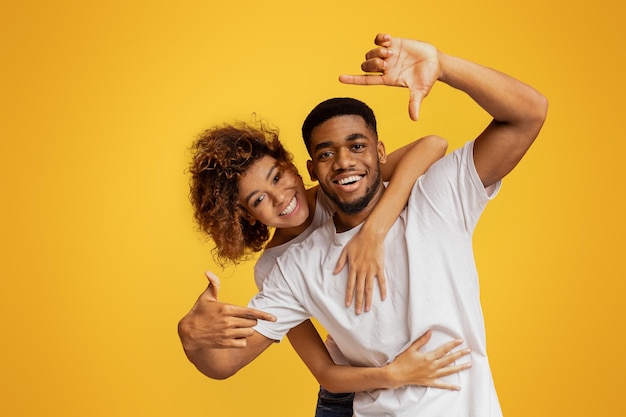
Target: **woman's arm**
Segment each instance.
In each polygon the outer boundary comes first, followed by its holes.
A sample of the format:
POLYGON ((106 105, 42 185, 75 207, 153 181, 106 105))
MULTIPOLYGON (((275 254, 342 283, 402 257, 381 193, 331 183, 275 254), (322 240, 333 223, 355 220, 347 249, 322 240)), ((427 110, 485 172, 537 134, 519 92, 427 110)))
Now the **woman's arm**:
POLYGON ((320 384, 329 391, 338 393, 343 392, 351 392, 390 388, 394 389, 404 385, 420 385, 445 389, 458 390, 459 387, 445 382, 439 378, 461 371, 470 367, 469 362, 459 365, 449 366, 455 361, 469 353, 469 349, 452 352, 463 341, 454 340, 430 352, 423 353, 418 350, 430 340, 430 331, 421 337, 391 363, 380 368, 370 367, 357 367, 338 365, 333 362, 323 342, 313 324, 307 320, 289 331, 288 338, 295 350, 320 384))
POLYGON ((439 136, 430 135, 420 139, 403 147, 388 155, 386 163, 381 166, 382 175, 384 180, 389 180, 389 184, 380 201, 365 222, 357 235, 346 245, 341 254, 334 273, 340 272, 347 262, 349 270, 346 294, 346 306, 350 306, 355 298, 355 310, 357 314, 370 309, 371 305, 374 281, 377 277, 382 300, 386 295, 386 290, 383 260, 383 241, 389 229, 404 208, 417 178, 426 172, 433 163, 445 155, 447 148, 447 141, 439 136))

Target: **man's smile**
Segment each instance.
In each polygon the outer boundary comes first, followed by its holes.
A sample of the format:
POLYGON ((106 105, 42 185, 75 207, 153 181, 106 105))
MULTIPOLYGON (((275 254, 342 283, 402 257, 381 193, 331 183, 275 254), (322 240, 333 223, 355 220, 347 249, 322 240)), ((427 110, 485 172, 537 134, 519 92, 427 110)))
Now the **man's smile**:
POLYGON ((360 175, 351 175, 351 176, 334 181, 336 183, 340 185, 346 185, 355 183, 359 181, 364 177, 360 175))

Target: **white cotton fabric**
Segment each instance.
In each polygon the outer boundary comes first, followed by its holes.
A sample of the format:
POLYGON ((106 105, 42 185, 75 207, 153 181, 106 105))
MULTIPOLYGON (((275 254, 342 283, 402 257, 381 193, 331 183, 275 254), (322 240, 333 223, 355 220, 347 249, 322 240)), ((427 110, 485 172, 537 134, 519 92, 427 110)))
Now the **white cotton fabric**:
MULTIPOLYGON (((357 366, 382 366, 391 361, 427 330, 433 330, 433 337, 423 350, 431 350, 455 338, 463 338, 472 351, 470 357, 472 368, 445 378, 450 382, 463 387, 458 391, 409 386, 394 390, 377 390, 355 394, 354 416, 365 417, 397 416, 402 417, 498 417, 502 416, 487 357, 484 322, 479 297, 479 286, 472 248, 472 234, 486 203, 498 193, 500 182, 486 191, 476 172, 473 162, 473 141, 463 147, 436 162, 416 183, 406 208, 390 230, 385 240, 385 273, 387 280, 387 300, 373 303, 371 312, 357 315, 343 304, 347 271, 335 276, 332 272, 337 258, 343 247, 358 231, 360 227, 338 234, 331 219, 300 243, 291 245, 278 260, 263 285, 263 290, 250 302, 250 306, 274 314, 278 319, 276 323, 260 321, 255 329, 268 338, 279 340, 293 327, 310 317, 315 317, 329 332, 350 364, 357 366)), ((374 299, 380 295, 376 286, 374 299)))
POLYGON ((316 198, 316 205, 311 224, 301 233, 289 241, 277 246, 265 249, 254 266, 254 275, 256 286, 260 292, 263 288, 263 283, 276 263, 276 261, 292 244, 296 244, 301 242, 311 235, 314 231, 325 223, 331 217, 333 210, 329 200, 322 190, 318 188, 316 198))
MULTIPOLYGON (((330 201, 323 191, 318 188, 316 199, 316 204, 312 222, 303 232, 287 242, 277 246, 266 249, 259 258, 254 268, 254 274, 255 282, 259 291, 263 291, 263 283, 276 263, 277 259, 293 244, 302 242, 331 217, 334 211, 330 201)), ((343 365, 349 364, 330 335, 326 336, 325 345, 331 357, 336 364, 343 365)))

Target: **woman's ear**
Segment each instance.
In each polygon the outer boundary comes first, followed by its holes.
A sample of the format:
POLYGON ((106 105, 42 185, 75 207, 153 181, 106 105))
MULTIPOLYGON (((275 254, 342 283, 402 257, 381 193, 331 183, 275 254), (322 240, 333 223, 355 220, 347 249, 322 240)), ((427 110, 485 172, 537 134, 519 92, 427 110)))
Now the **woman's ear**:
POLYGON ((314 168, 313 163, 311 160, 307 160, 307 167, 310 177, 311 180, 314 181, 318 181, 318 179, 314 171, 314 168))
POLYGON ((257 220, 244 208, 242 206, 242 209, 244 213, 244 219, 252 226, 254 226, 255 225, 257 220))

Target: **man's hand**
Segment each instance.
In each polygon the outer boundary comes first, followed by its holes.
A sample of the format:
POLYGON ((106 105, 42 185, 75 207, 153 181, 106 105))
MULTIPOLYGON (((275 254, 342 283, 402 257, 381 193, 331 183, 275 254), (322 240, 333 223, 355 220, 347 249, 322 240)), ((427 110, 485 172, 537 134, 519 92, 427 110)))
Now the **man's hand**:
POLYGON ((410 93, 409 104, 409 114, 412 120, 418 120, 421 102, 426 97, 441 74, 441 70, 439 62, 438 51, 433 45, 410 39, 393 38, 387 34, 378 34, 375 39, 375 44, 379 46, 367 52, 366 59, 362 64, 361 69, 366 72, 383 73, 379 75, 372 74, 356 75, 340 75, 339 81, 346 84, 367 85, 383 85, 409 88, 410 93))
POLYGON ((188 314, 180 320, 178 327, 179 335, 186 352, 203 349, 242 348, 247 344, 246 338, 254 334, 253 327, 257 324, 257 320, 276 321, 275 317, 267 313, 257 310, 218 302, 219 280, 214 274, 207 271, 206 275, 209 281, 207 289, 201 294, 188 314))

